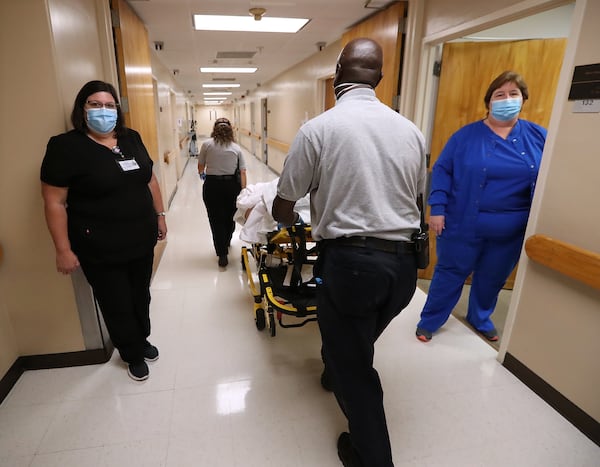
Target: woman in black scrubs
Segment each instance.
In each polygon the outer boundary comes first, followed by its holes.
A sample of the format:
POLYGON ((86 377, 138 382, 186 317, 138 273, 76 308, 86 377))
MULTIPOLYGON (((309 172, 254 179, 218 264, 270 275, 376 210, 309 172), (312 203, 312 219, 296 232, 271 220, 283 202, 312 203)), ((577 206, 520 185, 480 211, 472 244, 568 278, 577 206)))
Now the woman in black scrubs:
POLYGON ((50 138, 41 169, 42 193, 44 201, 47 224, 55 246, 57 271, 68 275, 80 266, 93 290, 103 315, 111 340, 128 366, 128 374, 132 379, 140 381, 148 378, 149 370, 146 362, 158 359, 158 349, 147 340, 150 334, 150 285, 155 245, 157 240, 165 240, 167 232, 163 204, 158 182, 152 170, 153 163, 138 133, 124 126, 115 88, 111 84, 100 81, 90 81, 83 86, 76 97, 71 117, 74 130, 50 138))

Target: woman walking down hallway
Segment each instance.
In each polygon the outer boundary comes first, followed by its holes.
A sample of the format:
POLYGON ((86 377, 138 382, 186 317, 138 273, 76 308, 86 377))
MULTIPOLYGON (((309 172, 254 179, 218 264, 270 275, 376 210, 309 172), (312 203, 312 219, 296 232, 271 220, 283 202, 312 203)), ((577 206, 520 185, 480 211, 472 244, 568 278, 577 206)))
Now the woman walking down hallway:
POLYGON ((228 252, 235 225, 233 218, 236 210, 236 199, 241 190, 246 187, 246 166, 241 149, 234 141, 233 130, 230 121, 225 118, 219 118, 215 122, 210 138, 203 143, 198 158, 198 173, 204 181, 203 192, 203 198, 207 211, 215 251, 218 258, 218 265, 224 268, 228 263, 228 252))

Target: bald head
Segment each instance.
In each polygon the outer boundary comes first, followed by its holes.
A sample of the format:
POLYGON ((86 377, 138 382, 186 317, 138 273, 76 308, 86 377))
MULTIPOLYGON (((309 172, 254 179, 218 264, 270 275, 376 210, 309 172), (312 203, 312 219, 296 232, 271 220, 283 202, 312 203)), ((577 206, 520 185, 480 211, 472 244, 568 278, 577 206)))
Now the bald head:
POLYGON ((339 56, 336 68, 336 73, 334 81, 334 86, 343 83, 360 83, 367 84, 375 88, 382 77, 383 52, 379 44, 371 39, 365 38, 359 38, 353 40, 346 45, 339 56))

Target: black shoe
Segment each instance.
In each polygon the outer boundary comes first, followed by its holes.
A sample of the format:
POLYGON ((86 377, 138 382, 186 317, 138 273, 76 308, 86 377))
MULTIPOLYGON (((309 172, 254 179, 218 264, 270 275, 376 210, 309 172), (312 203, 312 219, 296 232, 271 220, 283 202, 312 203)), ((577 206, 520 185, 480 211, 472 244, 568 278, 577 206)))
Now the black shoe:
POLYGON ((129 363, 127 371, 128 375, 134 380, 139 381, 143 381, 149 378, 149 370, 148 366, 145 361, 134 363, 129 363))
POLYGON ((338 456, 342 463, 344 467, 362 467, 363 465, 352 443, 351 437, 348 432, 342 432, 339 437, 337 444, 338 456))
POLYGON ((418 327, 417 326, 416 333, 416 338, 422 342, 429 342, 432 338, 432 333, 422 328, 418 327))
POLYGON ((325 370, 323 370, 320 379, 321 386, 327 391, 332 392, 333 390, 333 384, 331 380, 330 374, 325 370))
POLYGON ((221 255, 223 256, 219 256, 218 265, 221 267, 226 267, 228 264, 228 259, 226 255, 221 255))
POLYGON ((153 345, 149 343, 146 343, 146 345, 144 349, 144 360, 147 362, 153 362, 159 359, 159 352, 156 346, 153 345))
POLYGON ((477 331, 482 335, 489 341, 490 341, 494 342, 499 340, 499 337, 496 329, 494 327, 494 329, 487 331, 477 331))

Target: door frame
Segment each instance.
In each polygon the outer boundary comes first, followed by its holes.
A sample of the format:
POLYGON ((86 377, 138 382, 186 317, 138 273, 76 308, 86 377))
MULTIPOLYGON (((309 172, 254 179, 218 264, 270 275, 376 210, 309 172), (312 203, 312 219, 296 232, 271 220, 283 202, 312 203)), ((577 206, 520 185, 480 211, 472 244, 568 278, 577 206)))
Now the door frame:
POLYGON ((262 97, 260 103, 261 101, 261 156, 260 158, 265 165, 268 165, 268 146, 267 142, 268 138, 268 102, 267 97, 262 97))

